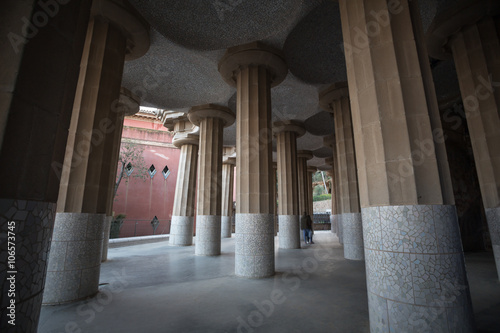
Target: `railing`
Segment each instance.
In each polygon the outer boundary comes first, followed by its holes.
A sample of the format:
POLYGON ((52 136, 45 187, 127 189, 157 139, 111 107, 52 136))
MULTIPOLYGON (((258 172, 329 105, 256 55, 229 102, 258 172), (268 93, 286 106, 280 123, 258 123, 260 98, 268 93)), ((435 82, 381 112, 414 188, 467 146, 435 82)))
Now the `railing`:
POLYGON ((170 230, 171 220, 158 220, 159 222, 155 231, 150 220, 125 219, 119 229, 118 237, 116 237, 116 228, 114 231, 112 223, 111 237, 115 238, 119 238, 141 236, 157 235, 164 234, 169 234, 170 230))

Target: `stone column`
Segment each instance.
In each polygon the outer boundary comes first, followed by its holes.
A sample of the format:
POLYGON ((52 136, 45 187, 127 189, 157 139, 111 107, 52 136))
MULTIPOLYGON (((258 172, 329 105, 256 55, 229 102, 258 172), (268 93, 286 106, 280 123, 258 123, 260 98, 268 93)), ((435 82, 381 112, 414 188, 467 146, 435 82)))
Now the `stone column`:
POLYGON ((353 135, 350 106, 347 82, 340 82, 329 87, 320 93, 320 103, 323 109, 333 113, 335 126, 335 134, 337 150, 337 167, 339 174, 339 193, 342 215, 342 233, 344 245, 344 258, 354 260, 364 260, 363 235, 361 213, 359 201, 356 162, 355 156, 353 135))
POLYGON ((38 323, 46 279, 47 263, 52 235, 60 180, 60 168, 63 162, 71 115, 71 110, 77 84, 81 55, 84 45, 91 2, 86 0, 72 1, 63 5, 55 4, 54 10, 59 10, 58 14, 50 18, 50 24, 28 38, 22 32, 28 21, 33 22, 41 7, 38 0, 0 1, 0 9, 2 20, 0 27, 0 59, 0 174, 0 215, 2 263, 0 267, 0 287, 2 291, 0 310, 0 332, 37 332, 38 323), (12 281, 6 279, 15 274, 15 298, 8 293, 12 281), (9 242, 15 243, 15 259, 8 255, 9 242), (9 309, 11 300, 15 306, 15 310, 9 309), (15 320, 8 316, 15 311, 15 320), (16 41, 9 42, 12 35, 16 41))
POLYGON ((308 210, 312 216, 314 214, 313 203, 313 197, 312 178, 313 174, 317 172, 317 168, 315 167, 307 167, 306 188, 305 190, 307 194, 307 199, 306 199, 308 207, 309 207, 308 210))
POLYGON ((277 139, 277 159, 278 197, 279 205, 278 209, 279 233, 279 246, 283 249, 295 249, 300 248, 299 204, 298 197, 299 190, 298 185, 297 162, 297 152, 296 145, 297 137, 301 136, 305 134, 305 130, 301 122, 289 120, 285 121, 279 121, 274 123, 273 131, 277 139))
POLYGON ((312 198, 308 190, 309 183, 308 178, 309 174, 308 173, 307 161, 313 158, 312 151, 302 150, 297 152, 297 164, 298 186, 299 210, 299 215, 301 215, 305 212, 311 215, 314 213, 310 208, 309 202, 312 202, 312 198))
POLYGON ((358 173, 359 190, 362 212, 370 322, 371 332, 422 332, 427 331, 474 332, 474 322, 453 195, 441 184, 451 182, 440 171, 434 143, 443 139, 433 133, 429 113, 428 103, 432 102, 426 95, 412 21, 416 18, 410 15, 408 0, 403 0, 392 6, 385 0, 366 1, 362 0, 339 0, 345 48, 353 52, 346 52, 346 59, 358 173), (378 23, 373 13, 377 13, 378 23))
POLYGON ((237 166, 237 194, 235 261, 235 273, 239 276, 254 278, 268 277, 274 275, 274 231, 273 202, 271 185, 272 175, 271 88, 283 81, 287 73, 287 68, 282 53, 259 42, 229 48, 219 64, 219 71, 226 82, 237 87, 237 166))
POLYGON ((333 184, 332 195, 332 206, 333 223, 335 224, 340 244, 342 245, 344 244, 343 235, 343 223, 342 221, 343 213, 341 201, 340 180, 340 171, 337 152, 337 146, 336 141, 335 134, 328 136, 324 137, 324 145, 332 148, 332 158, 325 158, 325 163, 332 166, 332 171, 333 175, 332 180, 333 184))
POLYGON ((272 189, 273 207, 274 227, 274 235, 277 236, 279 228, 278 221, 277 200, 277 162, 273 162, 272 165, 273 169, 272 170, 272 189))
POLYGON ((222 205, 221 228, 221 238, 231 238, 232 230, 233 202, 234 174, 234 168, 236 163, 235 152, 235 147, 224 147, 223 150, 222 179, 222 205))
POLYGON ((119 99, 116 104, 117 105, 112 106, 117 115, 115 124, 115 130, 108 135, 112 136, 111 140, 105 141, 111 145, 110 162, 109 166, 110 178, 109 176, 107 191, 108 194, 107 199, 106 217, 105 218, 103 239, 102 258, 101 263, 107 260, 109 237, 111 225, 113 218, 113 205, 116 189, 115 190, 116 185, 117 167, 119 159, 124 117, 138 113, 140 106, 140 99, 129 91, 129 90, 121 86, 119 99))
POLYGON ((79 81, 76 93, 63 166, 53 235, 49 259, 46 286, 43 299, 44 304, 55 304, 69 302, 85 298, 97 294, 98 290, 104 231, 109 199, 108 192, 111 181, 111 165, 114 140, 113 132, 119 130, 116 126, 121 115, 113 108, 119 99, 124 60, 141 57, 149 48, 149 26, 135 10, 121 1, 100 0, 93 3, 84 51, 82 56, 79 81))
POLYGON ((181 112, 164 112, 161 117, 165 127, 171 131, 175 132, 172 142, 175 146, 181 150, 180 154, 172 216, 169 240, 169 245, 180 246, 188 246, 193 244, 194 222, 194 214, 196 187, 197 168, 199 136, 197 132, 198 128, 193 125, 188 119, 186 114, 181 112))
POLYGON ((462 20, 458 20, 450 15, 443 14, 434 24, 430 43, 435 46, 434 54, 439 57, 446 57, 437 46, 442 45, 447 42, 447 49, 451 50, 456 67, 476 166, 480 188, 493 247, 497 271, 500 279, 500 143, 500 92, 498 88, 493 87, 492 82, 500 82, 500 64, 498 56, 500 52, 500 21, 498 17, 500 10, 499 3, 491 4, 486 1, 469 1, 456 8, 456 12, 460 17, 472 12, 477 14, 462 20), (485 15, 481 19, 479 15, 485 15))
POLYGON ((223 129, 228 126, 234 123, 235 118, 234 114, 229 108, 211 104, 192 107, 188 114, 188 118, 192 123, 200 128, 199 132, 200 138, 199 143, 197 199, 195 254, 209 256, 220 255, 221 243, 222 172, 223 129))

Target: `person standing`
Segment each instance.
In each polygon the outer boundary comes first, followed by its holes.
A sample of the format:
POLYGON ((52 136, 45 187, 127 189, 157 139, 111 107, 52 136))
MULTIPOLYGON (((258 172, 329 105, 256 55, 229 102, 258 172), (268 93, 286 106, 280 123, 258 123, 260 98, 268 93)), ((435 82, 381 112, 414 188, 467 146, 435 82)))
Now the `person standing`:
POLYGON ((304 212, 300 219, 300 227, 303 232, 303 235, 304 241, 307 245, 309 241, 309 235, 307 227, 307 225, 308 217, 310 221, 310 217, 304 210, 304 212))
POLYGON ((306 225, 307 229, 306 228, 308 235, 307 239, 308 237, 309 244, 314 244, 313 239, 313 232, 314 234, 313 227, 313 223, 310 215, 307 215, 306 221, 306 225))

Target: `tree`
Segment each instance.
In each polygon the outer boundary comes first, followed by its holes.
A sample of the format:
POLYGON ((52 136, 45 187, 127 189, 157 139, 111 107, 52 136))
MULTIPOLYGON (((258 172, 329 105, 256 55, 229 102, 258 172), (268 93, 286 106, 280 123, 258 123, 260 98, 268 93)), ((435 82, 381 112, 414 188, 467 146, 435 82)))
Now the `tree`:
POLYGON ((119 186, 124 177, 126 182, 132 177, 143 180, 147 179, 147 172, 148 168, 145 163, 143 155, 144 149, 142 146, 133 143, 127 142, 122 142, 120 149, 119 162, 120 171, 118 172, 114 192, 114 196, 115 198, 119 186))

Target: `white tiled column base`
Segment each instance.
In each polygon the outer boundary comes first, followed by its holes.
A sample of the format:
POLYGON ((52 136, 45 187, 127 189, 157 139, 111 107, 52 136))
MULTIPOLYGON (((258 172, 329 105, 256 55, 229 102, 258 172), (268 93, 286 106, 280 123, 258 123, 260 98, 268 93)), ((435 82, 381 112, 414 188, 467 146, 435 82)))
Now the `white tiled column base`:
POLYGON ((364 260, 363 230, 362 229, 362 218, 361 213, 344 213, 342 217, 343 231, 344 251, 344 255, 345 259, 354 260, 364 260))
POLYGON ((196 226, 195 254, 198 255, 211 256, 220 255, 221 251, 221 216, 209 215, 197 215, 196 226))
POLYGON ((284 249, 300 249, 300 242, 301 238, 300 235, 299 216, 295 215, 278 215, 279 225, 279 248, 284 249))
POLYGON ((47 265, 47 261, 53 228, 56 204, 54 203, 7 199, 0 199, 0 223, 2 235, 6 235, 2 242, 2 258, 0 268, 2 299, 0 313, 2 317, 0 331, 5 332, 37 332, 37 330, 43 295, 47 265), (10 286, 7 272, 11 270, 8 266, 7 238, 9 230, 15 233, 15 272, 16 289, 15 308, 15 326, 8 324, 10 310, 6 308, 10 299, 6 296, 10 286), (13 231, 7 228, 12 220, 15 224, 13 231))
POLYGON ((474 321, 455 206, 441 205, 410 205, 408 206, 390 206, 363 208, 362 213, 371 332, 474 332, 474 321))
POLYGON ((490 208, 485 210, 488 224, 491 241, 492 243, 498 276, 500 280, 500 207, 495 208, 490 208))
POLYGON ((337 227, 337 235, 339 239, 339 243, 342 245, 344 244, 343 231, 343 214, 338 214, 336 215, 337 227))
POLYGON ((224 238, 231 238, 232 230, 232 226, 231 222, 232 218, 231 216, 221 216, 221 237, 224 238))
POLYGON ((262 278, 274 275, 275 271, 274 242, 274 214, 236 214, 236 219, 235 224, 236 228, 235 239, 235 274, 238 276, 252 278, 262 278))
POLYGON ((111 225, 113 218, 112 216, 106 216, 105 219, 104 224, 103 241, 102 258, 101 262, 103 262, 107 261, 108 251, 109 240, 111 225))
POLYGON ((169 240, 169 245, 180 246, 189 246, 193 244, 194 221, 194 217, 190 216, 172 216, 169 240))
POLYGON ((337 215, 330 215, 331 231, 333 233, 337 234, 338 232, 338 228, 337 215))
POLYGON ((54 228, 48 264, 48 269, 45 289, 43 299, 43 304, 57 304, 70 302, 89 297, 98 292, 99 279, 102 251, 104 224, 105 214, 71 213, 56 213, 54 228))

